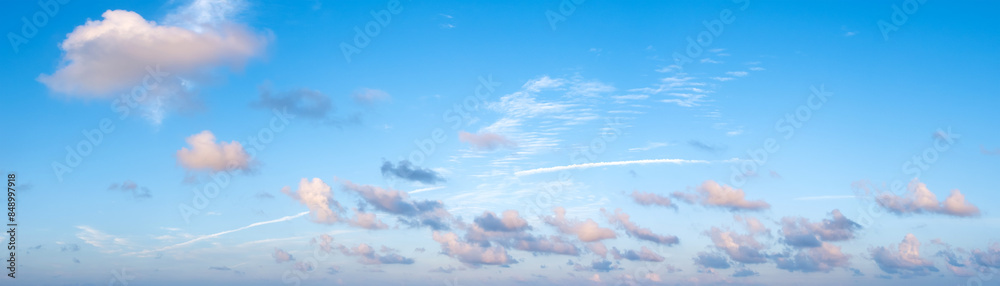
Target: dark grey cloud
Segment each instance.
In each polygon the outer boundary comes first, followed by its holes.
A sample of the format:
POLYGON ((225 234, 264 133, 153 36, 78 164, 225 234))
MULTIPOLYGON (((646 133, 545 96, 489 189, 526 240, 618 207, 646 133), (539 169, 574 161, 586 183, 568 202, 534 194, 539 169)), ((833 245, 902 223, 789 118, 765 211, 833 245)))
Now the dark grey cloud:
POLYGON ((398 164, 394 164, 388 161, 384 161, 381 167, 381 172, 384 177, 393 177, 426 184, 434 184, 442 182, 446 180, 433 170, 412 165, 408 160, 401 160, 398 164))
POLYGON ((413 227, 422 226, 428 226, 435 230, 450 230, 449 223, 454 218, 443 207, 442 201, 420 200, 411 200, 407 192, 391 189, 384 189, 380 187, 368 185, 359 185, 346 180, 342 180, 343 189, 356 193, 362 197, 366 203, 370 204, 380 211, 403 216, 397 219, 402 223, 413 227))

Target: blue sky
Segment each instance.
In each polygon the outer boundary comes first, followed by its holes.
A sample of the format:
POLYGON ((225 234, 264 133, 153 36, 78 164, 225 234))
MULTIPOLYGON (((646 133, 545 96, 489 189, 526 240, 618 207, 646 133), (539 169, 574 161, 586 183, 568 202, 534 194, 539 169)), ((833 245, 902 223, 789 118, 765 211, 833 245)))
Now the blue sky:
POLYGON ((51 2, 7 4, 2 13, 9 46, 2 49, 6 137, 0 144, 2 168, 18 176, 18 285, 219 285, 411 284, 416 285, 674 285, 678 284, 797 285, 803 284, 922 285, 990 283, 1000 266, 1000 223, 995 178, 1000 166, 996 78, 1000 73, 1000 30, 994 2, 884 1, 791 2, 729 1, 678 2, 542 1, 517 3, 444 1, 240 1, 208 0, 152 2, 51 2))

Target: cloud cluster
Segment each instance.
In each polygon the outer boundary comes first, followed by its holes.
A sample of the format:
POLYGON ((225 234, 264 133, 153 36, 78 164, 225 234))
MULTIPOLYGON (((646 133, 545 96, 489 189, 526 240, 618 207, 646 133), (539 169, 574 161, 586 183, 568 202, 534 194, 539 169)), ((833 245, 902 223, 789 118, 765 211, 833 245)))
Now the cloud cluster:
POLYGON ((820 246, 800 250, 794 255, 786 253, 779 255, 774 259, 779 269, 784 269, 793 272, 797 271, 806 272, 828 272, 837 267, 842 267, 846 268, 849 264, 850 255, 847 255, 842 252, 840 247, 829 243, 823 242, 820 246))
POLYGON ((214 172, 232 170, 249 170, 251 167, 251 158, 240 143, 235 141, 228 142, 216 142, 216 136, 211 132, 206 130, 186 138, 186 141, 191 148, 184 147, 177 152, 176 156, 179 164, 188 169, 197 170, 208 170, 214 172))
POLYGON ((596 222, 591 219, 585 221, 569 220, 565 217, 565 209, 561 207, 555 207, 554 210, 555 215, 541 217, 545 223, 557 228, 560 233, 577 236, 580 241, 587 242, 593 242, 605 239, 611 239, 617 237, 616 233, 610 229, 600 227, 596 222))
POLYGON ((671 196, 677 199, 690 203, 696 203, 705 206, 726 208, 735 211, 741 210, 752 211, 757 211, 770 208, 769 204, 761 200, 751 201, 746 200, 744 191, 727 185, 721 185, 714 181, 710 180, 706 180, 702 185, 697 188, 697 193, 693 193, 674 192, 671 196))
POLYGON ((892 212, 897 214, 918 213, 937 213, 955 216, 966 217, 981 215, 979 208, 967 201, 962 193, 958 190, 952 190, 949 196, 943 201, 938 201, 936 196, 928 190, 925 184, 915 179, 908 184, 907 191, 904 195, 898 196, 891 193, 883 193, 878 195, 876 199, 879 205, 892 212))
POLYGON ((410 199, 408 193, 402 191, 390 189, 384 189, 380 187, 368 185, 359 185, 345 179, 342 183, 343 188, 348 191, 354 192, 363 198, 365 202, 372 205, 378 210, 392 214, 399 215, 409 219, 401 219, 402 222, 412 226, 427 226, 435 230, 445 230, 449 229, 448 221, 452 220, 451 214, 444 210, 442 202, 438 201, 424 200, 414 200, 410 199))
POLYGON ((419 182, 425 184, 435 184, 446 180, 433 170, 412 165, 408 160, 401 160, 398 164, 394 164, 388 161, 384 161, 380 169, 384 177, 393 177, 415 182, 419 182))
POLYGON ((912 234, 907 234, 898 246, 897 250, 892 250, 891 247, 881 247, 869 248, 869 252, 872 258, 883 271, 890 274, 899 274, 904 277, 929 275, 930 273, 939 271, 930 260, 921 257, 919 250, 921 244, 917 238, 912 234))
POLYGON ((781 223, 782 227, 781 232, 783 236, 785 244, 795 247, 820 247, 822 242, 835 241, 842 241, 854 238, 855 232, 862 226, 846 218, 840 211, 835 209, 830 214, 833 219, 824 219, 819 222, 811 223, 807 219, 800 217, 797 218, 787 217, 782 218, 781 223))
POLYGON ((441 245, 442 253, 457 259, 461 262, 474 266, 484 265, 505 265, 516 262, 513 257, 509 256, 504 248, 499 246, 485 247, 478 244, 469 243, 461 240, 457 234, 451 232, 445 233, 433 231, 433 239, 441 245))
POLYGON ((558 254, 575 256, 579 254, 579 247, 556 236, 533 236, 526 231, 533 229, 525 219, 521 218, 518 212, 513 210, 506 210, 500 218, 492 212, 486 211, 481 215, 476 217, 473 224, 466 227, 467 231, 465 237, 467 241, 475 242, 487 246, 494 242, 505 247, 541 254, 558 254))
POLYGON ((721 254, 716 253, 700 252, 693 259, 695 264, 702 267, 714 269, 727 269, 731 267, 729 261, 726 257, 721 254))
POLYGON ((642 246, 639 252, 632 250, 626 250, 623 252, 613 247, 611 251, 612 256, 617 260, 626 259, 632 261, 639 261, 660 262, 664 260, 664 257, 656 253, 644 246, 642 246))
POLYGON ((711 227, 713 228, 703 233, 710 237, 714 247, 724 252, 728 257, 734 261, 747 264, 752 264, 763 263, 767 261, 767 256, 763 251, 767 247, 755 239, 754 234, 741 234, 731 231, 725 231, 716 227, 711 227))
POLYGON ((343 245, 338 245, 338 249, 343 254, 347 256, 355 256, 359 257, 358 262, 364 264, 372 265, 377 264, 414 264, 414 259, 405 257, 395 253, 395 251, 382 245, 381 251, 385 254, 378 254, 373 247, 361 242, 358 246, 349 248, 343 245))
POLYGON ((620 229, 624 229, 628 235, 639 239, 653 242, 664 245, 670 245, 677 244, 679 241, 676 236, 668 235, 661 235, 653 233, 649 228, 642 228, 630 221, 630 216, 622 211, 620 208, 615 210, 613 214, 608 212, 602 208, 601 211, 603 215, 607 217, 610 224, 618 226, 620 229))
POLYGON ((477 150, 486 151, 492 151, 501 148, 514 148, 518 145, 504 136, 499 134, 487 132, 482 132, 475 134, 463 131, 459 131, 459 141, 467 143, 477 150))

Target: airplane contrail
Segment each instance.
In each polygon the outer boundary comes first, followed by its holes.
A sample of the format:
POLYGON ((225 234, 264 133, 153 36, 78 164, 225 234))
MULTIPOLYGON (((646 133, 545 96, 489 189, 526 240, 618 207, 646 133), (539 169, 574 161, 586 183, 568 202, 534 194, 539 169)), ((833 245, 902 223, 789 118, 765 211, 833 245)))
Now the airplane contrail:
POLYGON ((227 234, 263 225, 279 222, 288 221, 305 215, 309 213, 309 210, 295 215, 287 216, 273 220, 254 223, 246 226, 235 229, 208 235, 204 235, 191 240, 173 245, 160 248, 159 249, 128 253, 124 255, 144 254, 172 249, 191 244, 203 240, 216 237, 227 234))
MULTIPOLYGON (((638 164, 663 164, 667 163, 672 164, 708 164, 712 161, 700 160, 674 159, 645 159, 643 160, 617 161, 609 162, 600 162, 577 164, 562 166, 540 168, 515 172, 515 176, 522 176, 543 173, 574 169, 579 169, 609 166, 616 166, 638 164)), ((733 158, 735 159, 726 160, 723 162, 731 162, 739 159, 733 158)))

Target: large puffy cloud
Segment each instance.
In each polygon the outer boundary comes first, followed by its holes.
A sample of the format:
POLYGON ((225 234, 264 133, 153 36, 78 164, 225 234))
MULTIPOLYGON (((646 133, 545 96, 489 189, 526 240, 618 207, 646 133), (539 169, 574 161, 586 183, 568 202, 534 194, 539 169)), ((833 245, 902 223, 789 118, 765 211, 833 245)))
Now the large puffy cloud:
POLYGON ((786 217, 781 220, 782 227, 781 232, 784 237, 784 242, 789 245, 796 247, 821 247, 821 242, 832 241, 841 241, 854 238, 854 234, 860 227, 860 225, 846 218, 840 211, 835 209, 830 214, 833 219, 824 219, 819 222, 811 223, 807 219, 799 217, 799 218, 786 217))
POLYGON ((675 207, 672 202, 670 198, 653 193, 642 192, 638 191, 633 191, 630 195, 634 202, 645 206, 656 205, 666 207, 675 207))
POLYGON ((512 257, 507 254, 505 249, 499 246, 487 247, 462 241, 456 234, 451 232, 445 233, 434 231, 433 238, 436 242, 440 243, 444 254, 457 259, 461 262, 474 266, 483 265, 505 265, 516 262, 512 257))
POLYGON ((630 216, 622 211, 621 209, 616 209, 613 214, 608 212, 602 208, 601 211, 608 219, 609 223, 617 226, 620 228, 625 230, 628 235, 643 240, 654 242, 659 244, 668 245, 678 244, 679 240, 676 236, 668 235, 661 235, 653 233, 649 228, 642 228, 630 221, 630 216))
POLYGON ((754 238, 754 234, 739 234, 732 231, 725 231, 713 226, 710 230, 703 233, 710 237, 713 243, 714 247, 726 253, 732 260, 743 263, 751 264, 762 263, 766 262, 767 255, 762 252, 765 246, 754 238))
POLYGON ((726 208, 732 210, 740 210, 757 211, 770 208, 769 204, 761 200, 751 201, 746 200, 744 191, 727 185, 721 185, 714 181, 710 180, 706 180, 702 185, 697 188, 697 194, 679 192, 675 192, 670 196, 689 203, 697 203, 706 206, 726 208))
POLYGON ((891 247, 883 247, 869 248, 870 256, 882 270, 890 274, 900 274, 905 277, 912 276, 923 276, 938 271, 933 262, 927 259, 920 257, 919 249, 921 242, 912 234, 907 234, 899 245, 897 251, 893 251, 891 247))
POLYGON ((426 184, 435 184, 446 180, 436 172, 430 169, 414 166, 407 160, 402 160, 397 164, 387 161, 383 162, 381 169, 383 176, 388 177, 394 177, 410 181, 418 182, 426 184))
POLYGON ((444 230, 449 229, 448 221, 452 219, 451 214, 444 210, 443 205, 440 201, 432 201, 428 200, 416 201, 410 199, 408 193, 402 191, 390 189, 384 189, 376 186, 355 184, 345 179, 342 183, 345 190, 353 192, 359 195, 368 203, 372 205, 378 210, 393 214, 404 216, 410 219, 401 219, 402 222, 413 226, 428 226, 435 230, 444 230))
POLYGON ((392 249, 382 246, 382 250, 387 253, 383 255, 376 253, 375 249, 367 244, 362 243, 357 246, 349 248, 343 245, 339 245, 338 248, 342 254, 349 256, 355 256, 359 257, 358 262, 365 264, 413 264, 414 260, 410 258, 407 258, 395 253, 392 249))
POLYGON ((908 184, 906 193, 902 196, 898 196, 891 193, 883 193, 878 195, 876 199, 879 205, 892 212, 897 214, 918 213, 937 213, 955 216, 967 217, 980 215, 979 208, 967 201, 962 193, 958 190, 952 190, 949 196, 943 201, 939 202, 935 194, 929 191, 925 184, 915 179, 908 184))
POLYGON ((613 257, 617 260, 625 259, 633 261, 639 261, 660 262, 664 260, 664 257, 656 253, 644 246, 642 246, 640 251, 628 250, 620 251, 616 248, 612 248, 611 253, 613 257))
POLYGON ((251 167, 251 158, 240 143, 236 141, 226 142, 216 142, 216 136, 211 132, 206 130, 189 137, 185 140, 191 148, 184 147, 176 153, 177 159, 179 164, 188 169, 217 171, 236 170, 249 170, 251 167))
POLYGON ((800 250, 794 255, 789 254, 779 255, 775 259, 778 268, 787 270, 791 272, 797 271, 806 272, 828 272, 837 267, 841 267, 846 268, 849 264, 849 260, 850 256, 843 253, 840 247, 829 243, 823 242, 820 246, 800 250))
POLYGON ((290 187, 286 186, 280 191, 309 208, 311 216, 315 222, 327 224, 333 224, 342 221, 338 213, 340 206, 334 199, 330 186, 325 183, 319 178, 313 178, 311 181, 305 178, 301 178, 298 191, 292 191, 290 187), (331 209, 331 204, 338 210, 331 209))
POLYGON ((569 220, 565 217, 565 209, 561 207, 555 207, 554 210, 555 215, 541 217, 546 224, 556 227, 559 232, 565 234, 576 235, 580 241, 587 242, 593 242, 617 237, 615 232, 610 229, 600 227, 596 222, 591 219, 585 221, 569 220))
MULTIPOLYGON (((54 91, 71 95, 91 97, 109 97, 118 92, 124 92, 136 86, 149 85, 153 80, 144 80, 152 69, 161 69, 163 73, 186 77, 197 77, 218 66, 242 67, 249 58, 261 53, 267 42, 267 37, 258 35, 244 27, 229 22, 219 21, 197 25, 197 30, 179 25, 166 25, 147 20, 135 12, 120 10, 108 10, 102 14, 103 20, 88 20, 84 25, 76 27, 59 46, 64 52, 61 66, 53 73, 40 75, 37 79, 54 91)), ((227 1, 197 1, 202 3, 227 1)), ((198 7, 189 6, 185 9, 195 9, 198 7)), ((223 12, 218 9, 210 12, 223 12)))
POLYGON ((513 148, 517 146, 517 144, 500 134, 485 132, 475 134, 463 131, 459 131, 459 139, 461 142, 465 142, 469 144, 477 150, 490 151, 503 147, 504 148, 513 148))

